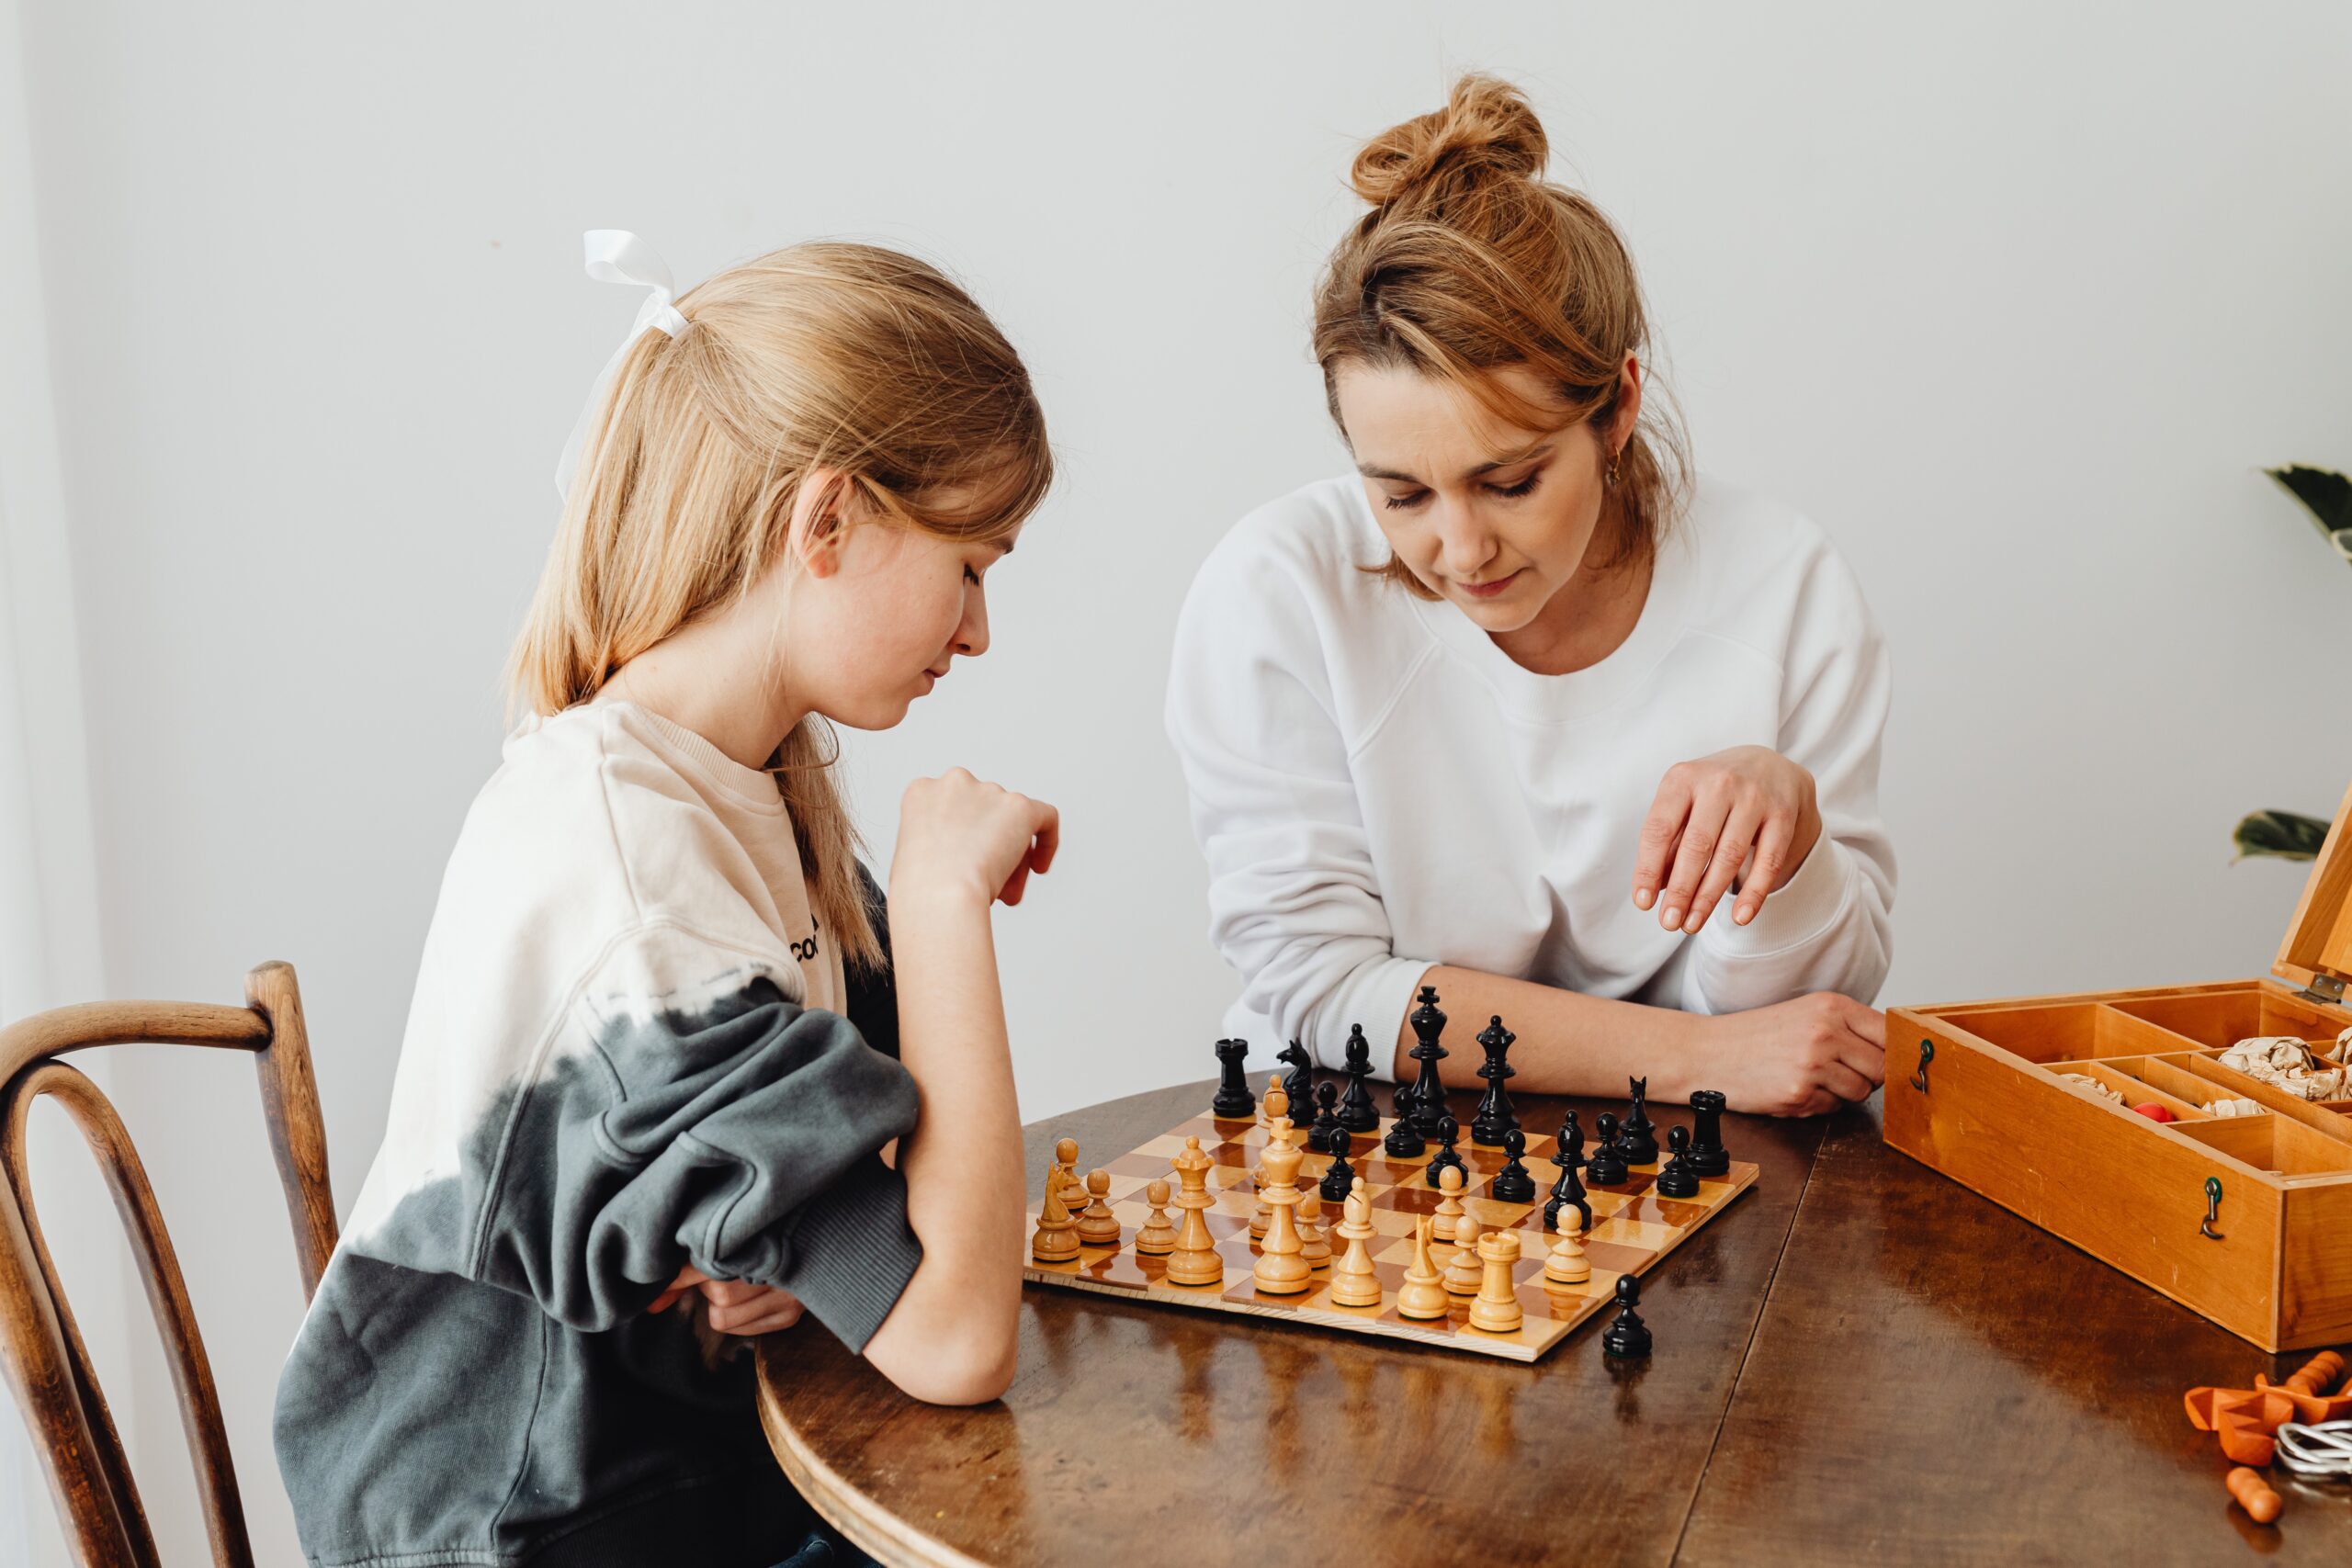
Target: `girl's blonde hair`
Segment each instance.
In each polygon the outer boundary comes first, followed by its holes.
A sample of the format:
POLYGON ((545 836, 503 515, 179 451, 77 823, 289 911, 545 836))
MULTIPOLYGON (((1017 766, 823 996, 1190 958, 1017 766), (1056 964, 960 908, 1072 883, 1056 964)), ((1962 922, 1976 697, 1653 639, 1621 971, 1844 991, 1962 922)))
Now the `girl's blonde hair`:
MULTIPOLYGON (((1531 429, 1565 428, 1583 421, 1603 430, 1618 412, 1625 357, 1647 347, 1644 306, 1631 255, 1605 215, 1584 195, 1543 179, 1548 140, 1528 99, 1508 83, 1474 73, 1456 82, 1444 107, 1393 127, 1367 142, 1353 162, 1351 185, 1373 208, 1336 246, 1316 291, 1314 344, 1333 419, 1339 421, 1336 372, 1344 362, 1408 368, 1460 385, 1497 415, 1531 429), (1558 401, 1532 406, 1492 372, 1513 365, 1533 370, 1558 401)), ((1687 486, 1689 467, 1680 434, 1653 378, 1634 433, 1617 456, 1605 495, 1602 525, 1611 530, 1606 565, 1628 564, 1655 550, 1687 486)), ((1378 572, 1424 598, 1436 597, 1395 558, 1378 572)))
MULTIPOLYGON (((846 527, 863 512, 960 542, 1007 536, 1044 498, 1053 469, 1043 416, 1021 357, 961 288, 926 263, 886 248, 827 241, 793 245, 718 273, 676 300, 689 325, 676 337, 646 330, 628 347, 586 433, 555 543, 506 671, 510 706, 549 716, 593 698, 623 665, 729 599, 748 592, 765 570, 783 561, 796 495, 812 468, 839 470, 853 493, 826 498, 846 527)), ((812 908, 835 933, 846 963, 871 964, 880 956, 855 858, 858 840, 836 786, 824 721, 812 715, 767 760, 793 820, 812 908)))

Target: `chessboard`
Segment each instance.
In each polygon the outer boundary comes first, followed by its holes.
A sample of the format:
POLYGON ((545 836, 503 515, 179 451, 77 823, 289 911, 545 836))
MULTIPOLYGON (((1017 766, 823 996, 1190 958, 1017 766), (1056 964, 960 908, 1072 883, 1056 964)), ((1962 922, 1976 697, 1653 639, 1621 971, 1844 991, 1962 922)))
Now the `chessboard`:
MULTIPOLYGON (((1438 1210, 1442 1195, 1427 1179, 1428 1156, 1393 1160, 1381 1146, 1394 1119, 1351 1138, 1350 1163, 1368 1194, 1374 1237, 1367 1243, 1383 1292, 1378 1305, 1345 1308, 1329 1300, 1330 1264, 1318 1267, 1305 1292, 1276 1296, 1257 1290, 1252 1272, 1260 1248, 1249 1228, 1258 1201, 1252 1174, 1270 1137, 1262 1109, 1256 1118, 1225 1119, 1204 1112, 1106 1162, 1080 1157, 1075 1168, 1081 1178, 1093 1167, 1109 1174, 1108 1203, 1122 1228, 1118 1245, 1083 1245, 1076 1259, 1049 1263, 1023 1255, 1026 1281, 1193 1310, 1252 1314, 1526 1361, 1543 1357, 1589 1318, 1611 1306, 1618 1276, 1643 1274, 1756 1182, 1758 1167, 1734 1159, 1722 1179, 1700 1179, 1696 1196, 1676 1201, 1654 1192, 1658 1162, 1630 1166, 1625 1182, 1587 1188, 1594 1223, 1582 1239, 1591 1277, 1571 1287, 1546 1280, 1544 1263, 1557 1236, 1544 1228, 1544 1195, 1558 1174, 1556 1138, 1527 1136, 1522 1161, 1535 1182, 1535 1201, 1502 1202, 1491 1197, 1492 1179, 1507 1160, 1505 1150, 1464 1139, 1457 1148, 1467 1168, 1463 1207, 1482 1229, 1517 1231, 1521 1253, 1510 1278, 1523 1314, 1521 1327, 1498 1334, 1470 1325, 1471 1298, 1457 1295, 1443 1319, 1415 1320, 1399 1314, 1395 1301, 1412 1257, 1417 1220, 1438 1210), (1145 1191, 1155 1180, 1179 1186, 1170 1161, 1194 1137, 1212 1162, 1206 1186, 1215 1201, 1202 1215, 1225 1266, 1220 1284, 1182 1287, 1166 1280, 1167 1258, 1136 1254, 1132 1242, 1150 1213, 1145 1191)), ((1296 1182, 1305 1191, 1330 1168, 1331 1155, 1309 1152, 1296 1182)), ((1325 1204, 1321 1227, 1338 1253, 1340 1204, 1325 1204)), ((1043 1205, 1032 1204, 1027 1220, 1034 1230, 1043 1205)), ((1442 1269, 1452 1247, 1433 1245, 1442 1269)))

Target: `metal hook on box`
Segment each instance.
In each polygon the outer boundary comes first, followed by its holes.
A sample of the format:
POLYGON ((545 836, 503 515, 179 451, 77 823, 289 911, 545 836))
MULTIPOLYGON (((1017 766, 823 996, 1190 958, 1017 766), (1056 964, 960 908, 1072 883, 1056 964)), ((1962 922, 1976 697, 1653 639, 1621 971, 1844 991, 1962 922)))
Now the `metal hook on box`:
POLYGON ((2218 1177, 2208 1177, 2204 1185, 2208 1211, 2199 1225, 2199 1234, 2208 1239, 2222 1240, 2223 1235, 2211 1227, 2217 1217, 2222 1196, 2222 1184, 2218 1177))
POLYGON ((1928 1092, 1928 1069, 1934 1056, 1934 1046, 1931 1039, 1923 1039, 1920 1043, 1918 1065, 1910 1080, 1913 1088, 1923 1094, 1928 1092))

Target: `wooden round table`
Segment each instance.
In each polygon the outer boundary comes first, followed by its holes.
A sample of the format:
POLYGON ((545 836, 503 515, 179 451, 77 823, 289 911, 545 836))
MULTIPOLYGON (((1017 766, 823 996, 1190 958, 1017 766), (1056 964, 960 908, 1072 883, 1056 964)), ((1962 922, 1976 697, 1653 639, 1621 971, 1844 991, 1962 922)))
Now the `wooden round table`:
MULTIPOLYGON (((1883 1145, 1874 1103, 1806 1123, 1726 1117, 1730 1150, 1762 1168, 1758 1185, 1645 1275, 1641 1307, 1657 1337, 1653 1358, 1629 1366, 1602 1357, 1596 1318, 1532 1366, 1238 1315, 1200 1314, 1032 1285, 1023 1294, 1020 1374, 1003 1401, 971 1410, 910 1402, 810 1321, 761 1343, 762 1416, 782 1468, 829 1519, 884 1562, 1151 1565, 1507 1563, 2056 1564, 2352 1562, 2352 1488, 2271 1477, 2288 1505, 2277 1525, 2258 1528, 2226 1500, 2214 1440, 2187 1425, 2181 1392, 2285 1376, 2304 1356, 2273 1358, 1883 1145)), ((1054 1138, 1077 1137, 1082 1165, 1122 1154, 1206 1105, 1206 1082, 1104 1103, 1028 1129, 1029 1184, 1039 1190, 1054 1138)), ((1623 1105, 1518 1095, 1523 1122, 1538 1128, 1623 1105)), ((1661 1131, 1688 1111, 1657 1106, 1661 1131)))

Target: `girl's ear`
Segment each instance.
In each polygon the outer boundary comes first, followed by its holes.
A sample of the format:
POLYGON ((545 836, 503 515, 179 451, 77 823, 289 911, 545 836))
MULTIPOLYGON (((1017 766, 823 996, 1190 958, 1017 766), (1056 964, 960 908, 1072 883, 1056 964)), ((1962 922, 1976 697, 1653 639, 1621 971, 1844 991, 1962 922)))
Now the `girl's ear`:
POLYGON ((802 476, 795 492, 787 530, 786 547, 803 571, 816 579, 829 578, 839 570, 842 546, 847 530, 843 513, 853 489, 848 476, 838 469, 813 467, 802 476))
POLYGON ((1636 357, 1629 353, 1621 372, 1621 387, 1617 408, 1611 421, 1610 450, 1621 450, 1632 435, 1638 419, 1642 400, 1642 378, 1641 367, 1636 357))

